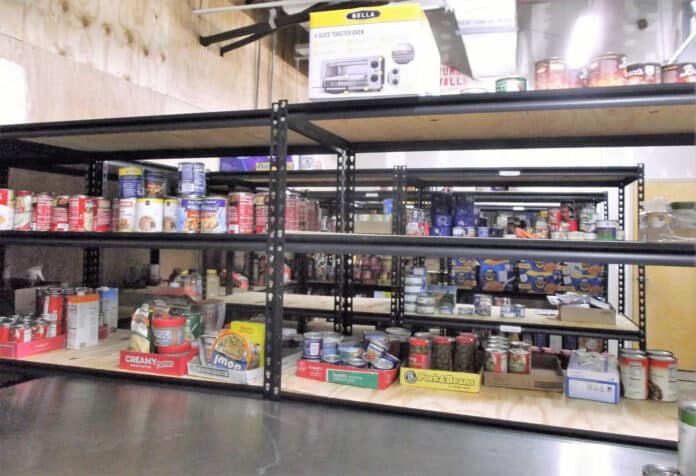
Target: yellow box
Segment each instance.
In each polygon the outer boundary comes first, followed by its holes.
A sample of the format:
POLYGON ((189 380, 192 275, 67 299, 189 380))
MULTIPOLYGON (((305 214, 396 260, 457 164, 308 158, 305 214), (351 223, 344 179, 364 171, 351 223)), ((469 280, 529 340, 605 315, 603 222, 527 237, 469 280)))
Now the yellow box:
POLYGON ((259 357, 260 367, 264 367, 265 343, 265 324, 263 323, 246 321, 231 321, 229 329, 245 337, 259 348, 259 357))
POLYGON ((440 390, 445 390, 472 393, 479 393, 480 389, 482 377, 480 372, 476 373, 431 370, 401 367, 400 372, 400 384, 406 387, 426 388, 440 390))

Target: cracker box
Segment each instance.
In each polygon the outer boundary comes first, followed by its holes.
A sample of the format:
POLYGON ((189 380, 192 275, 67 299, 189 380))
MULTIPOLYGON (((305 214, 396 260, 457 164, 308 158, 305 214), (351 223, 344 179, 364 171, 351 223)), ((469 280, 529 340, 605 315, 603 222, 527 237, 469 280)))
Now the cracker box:
POLYGON ((556 262, 544 262, 528 260, 521 260, 518 264, 518 288, 520 292, 524 292, 540 294, 553 294, 558 290, 558 286, 561 280, 561 274, 556 262))
POLYGON ((74 295, 68 296, 67 337, 67 342, 66 347, 70 349, 79 349, 98 345, 99 309, 99 296, 96 294, 88 294, 84 295, 74 295))
POLYGON ((459 258, 452 258, 452 283, 459 288, 466 289, 476 289, 478 280, 478 261, 473 259, 459 258))
POLYGON ((310 13, 309 86, 308 97, 313 100, 345 98, 364 98, 368 97, 437 94, 439 90, 440 77, 440 56, 426 17, 419 4, 411 3, 310 13))

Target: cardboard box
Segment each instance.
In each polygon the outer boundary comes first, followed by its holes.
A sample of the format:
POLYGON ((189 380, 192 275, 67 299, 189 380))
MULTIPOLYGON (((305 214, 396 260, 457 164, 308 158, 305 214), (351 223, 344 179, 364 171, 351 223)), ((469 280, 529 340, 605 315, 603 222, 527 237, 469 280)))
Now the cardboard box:
POLYGON ((620 380, 617 360, 613 355, 574 351, 571 355, 566 374, 566 397, 584 399, 607 403, 618 404, 620 391, 620 380))
POLYGON ((362 369, 298 359, 296 376, 331 383, 374 389, 385 389, 397 379, 399 369, 386 370, 362 369))
POLYGON ((64 348, 66 341, 66 335, 60 335, 55 337, 36 340, 26 343, 18 343, 14 342, 6 343, 0 343, 0 357, 17 359, 64 348))
POLYGON ((99 297, 99 310, 104 317, 104 322, 111 332, 115 332, 118 327, 119 292, 118 288, 101 287, 97 289, 99 297))
POLYGON ((532 366, 529 374, 499 373, 484 371, 484 385, 488 386, 543 391, 549 391, 563 393, 564 387, 564 376, 558 356, 554 354, 536 352, 532 354, 532 366))
POLYGON ((596 323, 614 325, 616 324, 616 312, 613 308, 607 309, 584 307, 572 305, 563 305, 559 307, 559 317, 560 321, 590 323, 596 323))
POLYGON ((80 295, 68 296, 67 337, 67 342, 66 347, 72 349, 77 349, 98 346, 99 308, 99 296, 96 294, 88 294, 86 295, 80 295))
POLYGON ((197 355, 197 351, 182 355, 170 355, 146 353, 122 350, 120 356, 119 368, 129 370, 140 372, 146 372, 163 375, 178 376, 187 375, 187 363, 197 355))
POLYGON ((477 373, 431 370, 402 367, 400 373, 400 384, 406 387, 426 388, 440 390, 446 390, 470 393, 476 393, 480 392, 481 379, 482 377, 481 372, 477 373))
POLYGON ((363 98, 379 96, 390 96, 438 94, 440 82, 440 56, 426 17, 418 3, 409 3, 310 13, 310 24, 308 97, 312 99, 363 98))
POLYGON ((231 330, 245 337, 258 348, 259 354, 259 361, 262 368, 265 360, 265 323, 246 321, 232 321, 229 326, 231 330))
POLYGON ((188 374, 193 376, 226 382, 239 384, 258 385, 263 385, 263 367, 245 371, 225 369, 213 367, 201 364, 200 358, 195 355, 187 364, 188 374))

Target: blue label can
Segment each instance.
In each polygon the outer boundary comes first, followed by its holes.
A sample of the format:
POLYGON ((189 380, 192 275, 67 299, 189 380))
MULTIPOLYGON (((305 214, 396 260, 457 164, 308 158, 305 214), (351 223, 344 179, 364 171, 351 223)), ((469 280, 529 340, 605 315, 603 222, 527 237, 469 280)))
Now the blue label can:
POLYGON ((118 169, 119 183, 119 198, 139 198, 144 197, 144 182, 143 169, 139 167, 122 167, 118 169))
POLYGON ((479 237, 489 237, 489 229, 488 227, 480 226, 477 229, 478 238, 479 237))
POLYGON ((178 204, 176 220, 176 231, 182 233, 198 233, 200 230, 201 202, 201 198, 180 198, 178 204))
POLYGON ((304 339, 303 358, 313 360, 318 360, 321 358, 323 335, 318 332, 310 332, 304 334, 304 339))
POLYGON ((384 199, 383 206, 383 214, 386 215, 391 215, 393 212, 393 199, 387 198, 388 199, 384 199))
POLYGON ((179 195, 198 196, 204 196, 206 193, 206 182, 205 167, 203 163, 199 162, 183 162, 178 165, 179 173, 179 182, 178 189, 179 195))
POLYGON ((226 233, 227 229, 227 210, 225 197, 207 197, 201 200, 200 211, 200 233, 226 233))

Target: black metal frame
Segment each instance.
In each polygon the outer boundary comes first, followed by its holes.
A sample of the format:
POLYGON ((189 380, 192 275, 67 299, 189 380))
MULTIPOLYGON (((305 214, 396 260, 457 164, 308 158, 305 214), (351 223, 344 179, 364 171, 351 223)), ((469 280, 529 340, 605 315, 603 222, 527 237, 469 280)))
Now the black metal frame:
MULTIPOLYGON (((403 326, 405 272, 404 265, 404 260, 402 255, 393 255, 392 260, 391 289, 390 304, 390 324, 393 326, 403 326)), ((393 184, 392 235, 397 237, 405 234, 405 200, 406 170, 406 166, 394 166, 393 171, 393 184)))
MULTIPOLYGON (((108 182, 108 168, 103 161, 93 161, 88 164, 86 175, 86 195, 100 197, 104 195, 106 185, 108 182)), ((88 247, 83 250, 83 281, 84 285, 91 288, 95 288, 99 286, 101 281, 101 265, 100 267, 101 250, 96 247, 88 247)))

